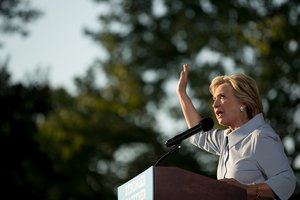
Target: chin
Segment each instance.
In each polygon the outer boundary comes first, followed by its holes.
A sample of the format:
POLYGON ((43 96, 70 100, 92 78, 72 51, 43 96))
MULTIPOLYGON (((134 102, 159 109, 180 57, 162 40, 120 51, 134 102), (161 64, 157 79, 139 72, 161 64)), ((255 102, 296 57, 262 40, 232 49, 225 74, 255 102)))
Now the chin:
POLYGON ((218 123, 221 125, 223 125, 223 123, 222 119, 218 118, 217 119, 218 123))
POLYGON ((217 119, 219 124, 223 126, 228 126, 228 123, 227 123, 223 120, 219 118, 217 119))

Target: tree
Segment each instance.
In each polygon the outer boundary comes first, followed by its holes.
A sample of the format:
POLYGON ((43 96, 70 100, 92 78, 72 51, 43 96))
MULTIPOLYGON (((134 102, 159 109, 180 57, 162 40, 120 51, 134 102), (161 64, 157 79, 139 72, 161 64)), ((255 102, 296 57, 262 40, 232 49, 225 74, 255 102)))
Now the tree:
POLYGON ((7 34, 17 33, 22 35, 24 36, 28 35, 28 31, 26 27, 26 25, 36 19, 41 15, 41 11, 38 10, 31 7, 30 2, 30 0, 1 0, 0 3, 0 17, 1 21, 0 26, 0 33, 7 34))
MULTIPOLYGON (((143 106, 141 102, 143 101, 142 96, 137 93, 135 89, 128 87, 127 96, 118 98, 113 96, 115 91, 110 91, 99 88, 96 83, 95 74, 97 74, 97 69, 91 68, 84 77, 75 79, 79 94, 72 97, 63 91, 57 91, 53 93, 54 110, 43 120, 39 122, 40 132, 38 139, 42 151, 52 159, 56 173, 64 175, 63 184, 55 184, 49 185, 48 189, 50 196, 48 199, 83 199, 87 198, 92 199, 114 199, 116 196, 116 188, 131 176, 136 175, 152 165, 163 154, 165 150, 159 141, 160 136, 152 127, 153 122, 152 117, 142 113, 143 106), (144 119, 137 119, 141 117, 144 119), (125 97, 129 98, 124 100, 125 97)), ((195 166, 199 167, 195 159, 190 155, 184 155, 184 159, 194 164, 190 167, 185 163, 177 164, 181 166, 198 171, 195 166)), ((132 84, 138 86, 133 80, 132 84)))
POLYGON ((42 85, 30 84, 26 86, 19 83, 12 83, 10 80, 10 75, 7 71, 5 66, 0 67, 0 100, 1 104, 0 123, 0 144, 1 170, 0 174, 2 185, 2 192, 1 197, 4 197, 12 199, 18 199, 26 197, 30 197, 33 199, 43 199, 46 195, 43 190, 42 187, 47 184, 48 178, 52 176, 52 170, 47 166, 52 165, 46 155, 39 151, 39 145, 35 138, 37 133, 36 120, 43 118, 50 109, 51 105, 47 97, 51 94, 48 85, 42 85))

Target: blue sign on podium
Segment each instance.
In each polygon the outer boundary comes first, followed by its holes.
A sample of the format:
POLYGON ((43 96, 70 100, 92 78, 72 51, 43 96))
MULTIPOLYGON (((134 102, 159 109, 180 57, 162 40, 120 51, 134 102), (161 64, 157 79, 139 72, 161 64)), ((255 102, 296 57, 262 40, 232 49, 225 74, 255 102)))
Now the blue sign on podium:
POLYGON ((153 176, 154 172, 153 167, 151 167, 122 185, 118 187, 118 200, 153 200, 153 184, 154 186, 153 180, 153 176))

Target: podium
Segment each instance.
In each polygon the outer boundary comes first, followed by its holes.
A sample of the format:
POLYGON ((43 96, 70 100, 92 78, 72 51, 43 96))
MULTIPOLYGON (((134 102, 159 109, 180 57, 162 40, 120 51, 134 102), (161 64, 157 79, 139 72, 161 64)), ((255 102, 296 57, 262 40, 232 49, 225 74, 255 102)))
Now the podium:
POLYGON ((161 166, 157 167, 151 167, 122 185, 118 187, 118 200, 196 200, 246 200, 247 198, 246 190, 205 176, 175 167, 164 167, 161 166))

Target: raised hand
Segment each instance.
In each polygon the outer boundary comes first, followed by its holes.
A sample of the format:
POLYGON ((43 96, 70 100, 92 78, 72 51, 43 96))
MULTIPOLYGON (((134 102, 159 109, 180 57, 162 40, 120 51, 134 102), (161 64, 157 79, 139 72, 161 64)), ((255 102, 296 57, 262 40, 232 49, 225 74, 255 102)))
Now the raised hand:
POLYGON ((189 66, 188 64, 184 64, 183 67, 182 71, 181 71, 179 80, 177 86, 177 93, 179 94, 186 93, 187 84, 188 78, 188 72, 189 66))

